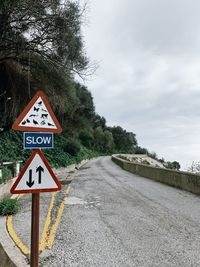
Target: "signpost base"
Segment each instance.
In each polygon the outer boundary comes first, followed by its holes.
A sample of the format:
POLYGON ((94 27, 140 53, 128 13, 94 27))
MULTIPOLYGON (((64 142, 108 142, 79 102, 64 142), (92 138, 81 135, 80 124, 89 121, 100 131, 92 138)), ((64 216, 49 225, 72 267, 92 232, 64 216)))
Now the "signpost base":
POLYGON ((34 267, 38 267, 39 257, 39 217, 40 199, 40 193, 33 193, 32 196, 32 208, 31 227, 31 265, 29 266, 34 267))

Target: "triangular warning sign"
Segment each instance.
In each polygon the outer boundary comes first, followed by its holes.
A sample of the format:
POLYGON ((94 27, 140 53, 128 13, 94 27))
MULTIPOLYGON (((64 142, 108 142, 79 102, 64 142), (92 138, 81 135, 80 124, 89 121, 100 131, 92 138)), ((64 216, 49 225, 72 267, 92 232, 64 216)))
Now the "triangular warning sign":
POLYGON ((48 163, 44 156, 40 150, 34 150, 34 151, 26 163, 19 176, 12 187, 10 191, 13 194, 34 193, 39 192, 50 192, 57 191, 61 190, 61 186, 59 182, 48 163))
POLYGON ((39 90, 36 94, 25 108, 18 118, 14 123, 12 127, 12 129, 22 131, 44 132, 48 132, 61 133, 62 129, 55 116, 43 92, 39 90))

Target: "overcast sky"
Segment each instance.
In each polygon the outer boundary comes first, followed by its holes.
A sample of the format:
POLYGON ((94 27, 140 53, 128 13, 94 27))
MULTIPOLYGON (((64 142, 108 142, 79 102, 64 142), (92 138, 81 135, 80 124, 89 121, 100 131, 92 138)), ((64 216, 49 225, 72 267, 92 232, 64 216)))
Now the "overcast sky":
POLYGON ((91 59, 99 62, 99 68, 91 80, 86 82, 88 89, 92 92, 97 112, 106 118, 108 125, 119 125, 127 130, 135 132, 140 146, 145 147, 150 151, 155 151, 157 155, 171 161, 175 160, 179 161, 184 169, 191 165, 192 161, 200 161, 200 14, 200 0, 90 0, 87 15, 89 23, 83 27, 84 39, 87 53, 91 59))

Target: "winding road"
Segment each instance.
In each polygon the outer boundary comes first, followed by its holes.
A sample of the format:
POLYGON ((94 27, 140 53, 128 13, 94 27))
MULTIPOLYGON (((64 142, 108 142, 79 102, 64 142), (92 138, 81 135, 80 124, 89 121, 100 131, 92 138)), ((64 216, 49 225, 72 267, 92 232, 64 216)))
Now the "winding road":
POLYGON ((195 267, 200 266, 200 197, 194 195, 190 193, 173 188, 130 173, 123 170, 112 162, 109 156, 91 160, 78 171, 71 184, 71 191, 69 195, 65 200, 65 207, 51 253, 43 259, 43 266, 57 266, 61 267, 74 266, 80 267, 84 266, 91 267, 95 266, 102 267, 126 267, 130 266, 145 267, 155 266, 164 267, 182 266, 183 267, 195 267))

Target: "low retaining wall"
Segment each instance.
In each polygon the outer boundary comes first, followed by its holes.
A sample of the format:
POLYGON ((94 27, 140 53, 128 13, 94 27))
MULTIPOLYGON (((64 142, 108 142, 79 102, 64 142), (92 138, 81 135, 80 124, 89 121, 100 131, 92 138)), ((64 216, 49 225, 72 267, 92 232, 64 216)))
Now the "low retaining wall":
POLYGON ((153 167, 141 164, 138 164, 121 159, 116 155, 112 155, 112 160, 118 165, 125 170, 130 172, 162 183, 178 188, 197 194, 200 194, 200 175, 198 175, 187 172, 176 171, 162 168, 153 167))

